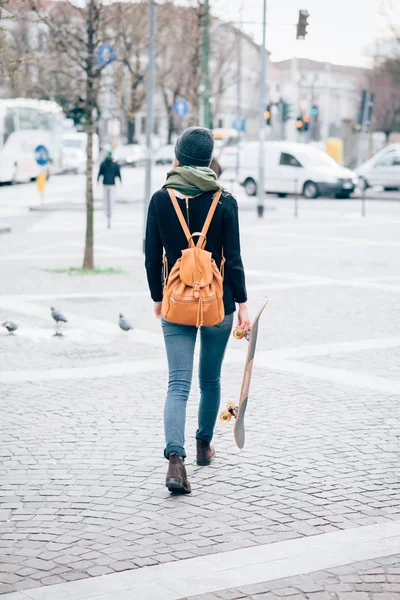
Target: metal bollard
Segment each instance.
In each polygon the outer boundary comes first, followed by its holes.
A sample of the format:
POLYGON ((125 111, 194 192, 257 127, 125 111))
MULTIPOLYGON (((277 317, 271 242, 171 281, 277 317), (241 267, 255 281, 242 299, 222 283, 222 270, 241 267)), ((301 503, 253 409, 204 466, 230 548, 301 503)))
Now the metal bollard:
POLYGON ((362 217, 365 217, 366 213, 365 199, 366 193, 366 187, 364 183, 363 185, 361 197, 361 213, 362 217))

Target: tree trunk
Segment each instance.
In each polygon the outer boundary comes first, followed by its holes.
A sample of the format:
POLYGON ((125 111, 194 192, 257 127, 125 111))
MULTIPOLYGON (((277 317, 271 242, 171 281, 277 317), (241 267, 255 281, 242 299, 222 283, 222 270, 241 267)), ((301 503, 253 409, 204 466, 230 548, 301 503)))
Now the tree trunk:
POLYGON ((128 144, 132 144, 135 143, 135 119, 129 119, 128 117, 127 128, 127 138, 128 144))
POLYGON ((88 9, 87 32, 88 37, 87 44, 88 56, 87 60, 86 83, 86 104, 85 108, 87 141, 87 158, 86 181, 86 224, 85 247, 83 265, 83 269, 94 270, 94 226, 93 179, 93 142, 94 124, 93 120, 94 108, 96 106, 95 85, 94 31, 93 14, 95 7, 95 0, 90 0, 88 9))
POLYGON ((91 116, 87 121, 86 129, 87 135, 87 159, 86 182, 86 225, 85 248, 83 267, 85 269, 94 270, 94 217, 93 186, 93 129, 94 131, 93 117, 91 116))
POLYGON ((172 136, 175 130, 174 123, 174 117, 171 109, 168 108, 168 139, 167 143, 170 144, 172 144, 172 136))

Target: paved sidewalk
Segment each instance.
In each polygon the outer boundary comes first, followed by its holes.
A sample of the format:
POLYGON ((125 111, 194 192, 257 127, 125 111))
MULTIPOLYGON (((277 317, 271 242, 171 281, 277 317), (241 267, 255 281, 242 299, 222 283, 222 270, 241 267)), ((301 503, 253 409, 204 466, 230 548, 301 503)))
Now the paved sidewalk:
POLYGON ((260 583, 242 587, 222 590, 218 592, 193 596, 189 597, 183 600, 285 600, 397 600, 400 596, 400 554, 374 560, 366 561, 322 571, 318 571, 304 575, 260 583))
MULTIPOLYGON (((101 213, 96 215, 96 261, 99 266, 120 268, 121 274, 75 277, 50 271, 81 264, 84 227, 82 214, 72 212, 26 216, 16 232, 0 238, 1 320, 12 319, 20 325, 16 336, 0 330, 2 419, 0 423, 0 594, 27 590, 110 575, 200 559, 237 551, 378 525, 388 527, 400 517, 399 439, 400 360, 400 242, 398 238, 400 206, 371 202, 367 218, 360 219, 357 202, 304 203, 296 221, 287 202, 258 222, 250 199, 243 199, 241 214, 244 254, 252 314, 268 296, 271 300, 263 318, 254 375, 245 449, 240 452, 234 444, 231 424, 217 423, 215 440, 218 454, 214 465, 202 469, 193 464, 198 392, 196 381, 188 407, 188 469, 194 492, 190 497, 170 497, 164 486, 163 431, 162 419, 166 373, 162 338, 148 299, 141 247, 142 214, 138 206, 118 206, 114 228, 108 232, 101 213), (49 306, 60 308, 68 318, 64 338, 55 337, 49 306), (120 311, 133 322, 135 330, 125 335, 117 326, 120 311)), ((237 398, 246 347, 231 338, 223 378, 224 402, 237 398)), ((27 600, 17 595, 9 600, 27 600)))

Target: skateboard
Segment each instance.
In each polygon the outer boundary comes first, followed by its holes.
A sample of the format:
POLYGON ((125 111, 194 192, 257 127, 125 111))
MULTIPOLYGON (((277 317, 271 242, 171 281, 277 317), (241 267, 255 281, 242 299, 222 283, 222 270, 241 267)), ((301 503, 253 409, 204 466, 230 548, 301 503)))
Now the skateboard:
POLYGON ((241 328, 236 328, 233 333, 234 338, 238 340, 246 338, 249 344, 247 354, 239 401, 239 405, 234 402, 229 402, 227 406, 227 410, 220 414, 220 419, 225 422, 229 422, 235 416, 234 435, 237 446, 241 449, 244 447, 245 439, 244 419, 248 401, 253 367, 257 341, 258 333, 259 320, 268 302, 268 300, 263 306, 257 315, 246 335, 241 328))

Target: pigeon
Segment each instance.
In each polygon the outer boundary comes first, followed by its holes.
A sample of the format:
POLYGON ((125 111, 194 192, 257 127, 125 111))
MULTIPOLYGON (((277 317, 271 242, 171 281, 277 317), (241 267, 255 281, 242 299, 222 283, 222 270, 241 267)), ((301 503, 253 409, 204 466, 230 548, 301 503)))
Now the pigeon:
POLYGON ((61 327, 62 323, 66 323, 68 322, 64 315, 58 310, 56 308, 52 307, 51 308, 51 314, 56 323, 56 332, 60 331, 59 330, 59 327, 61 327))
POLYGON ((2 323, 2 326, 6 328, 9 333, 14 333, 18 328, 18 327, 14 322, 10 321, 4 321, 6 322, 2 323))
POLYGON ((133 328, 130 322, 124 317, 122 313, 120 313, 119 316, 119 328, 120 326, 121 330, 126 331, 133 330, 133 328))

